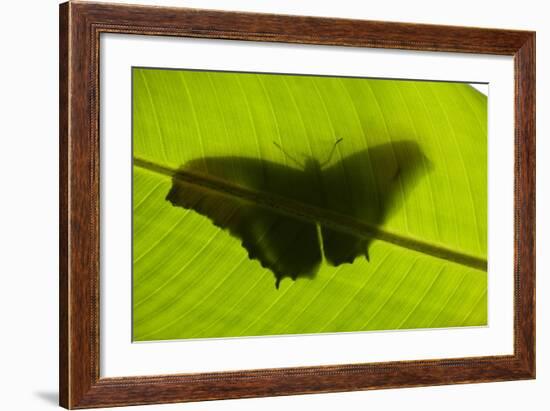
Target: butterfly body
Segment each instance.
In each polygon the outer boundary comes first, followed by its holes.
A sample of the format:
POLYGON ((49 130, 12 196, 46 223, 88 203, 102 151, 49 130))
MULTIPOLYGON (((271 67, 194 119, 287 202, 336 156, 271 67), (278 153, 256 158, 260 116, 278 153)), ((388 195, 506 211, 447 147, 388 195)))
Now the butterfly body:
POLYGON ((321 163, 317 160, 313 158, 307 158, 304 165, 304 174, 307 176, 311 176, 311 190, 314 194, 311 195, 316 197, 316 204, 323 206, 326 202, 326 198, 325 189, 322 180, 322 168, 321 163))

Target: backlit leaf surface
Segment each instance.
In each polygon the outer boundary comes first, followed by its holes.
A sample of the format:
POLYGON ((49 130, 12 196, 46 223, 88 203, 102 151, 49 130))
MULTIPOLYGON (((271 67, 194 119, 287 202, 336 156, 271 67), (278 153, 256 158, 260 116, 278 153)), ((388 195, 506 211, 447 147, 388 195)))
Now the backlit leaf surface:
MULTIPOLYGON (((443 327, 484 325, 487 321, 487 98, 467 84, 433 82, 211 72, 134 68, 133 73, 133 141, 134 153, 133 184, 134 238, 133 269, 134 340, 150 340, 443 327), (311 157, 321 162, 328 158, 337 138, 341 138, 327 167, 337 166, 346 158, 378 146, 398 149, 341 171, 342 190, 352 207, 364 206, 365 201, 379 202, 385 191, 384 169, 398 169, 415 153, 399 150, 400 141, 413 142, 422 154, 414 184, 408 184, 403 174, 396 174, 396 189, 383 219, 353 218, 376 231, 368 246, 369 260, 358 256, 353 263, 334 266, 323 262, 314 278, 283 279, 278 290, 272 272, 250 257, 239 239, 194 210, 175 206, 166 198, 173 185, 173 175, 185 165, 203 163, 200 169, 204 176, 224 180, 254 193, 255 187, 242 178, 243 158, 252 159, 258 164, 276 164, 304 172, 297 163, 311 157), (230 167, 225 164, 222 170, 206 158, 231 158, 230 167)), ((340 210, 331 203, 344 200, 334 197, 318 205, 319 212, 340 210)), ((258 237, 271 234, 259 230, 258 237)), ((273 180, 268 171, 263 178, 273 180)))

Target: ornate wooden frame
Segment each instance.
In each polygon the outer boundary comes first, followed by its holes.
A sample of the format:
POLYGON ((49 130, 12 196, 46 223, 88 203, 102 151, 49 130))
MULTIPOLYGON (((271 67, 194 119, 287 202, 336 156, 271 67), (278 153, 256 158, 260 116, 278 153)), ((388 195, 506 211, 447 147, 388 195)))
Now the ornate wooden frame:
POLYGON ((83 408, 328 392, 525 379, 535 378, 535 32, 276 15, 211 11, 191 9, 70 2, 60 5, 60 405, 69 408, 83 408), (514 262, 515 278, 514 355, 502 356, 290 368, 118 378, 100 378, 99 367, 99 101, 99 60, 100 34, 107 32, 184 37, 194 37, 380 48, 513 55, 515 64, 515 217, 514 262))

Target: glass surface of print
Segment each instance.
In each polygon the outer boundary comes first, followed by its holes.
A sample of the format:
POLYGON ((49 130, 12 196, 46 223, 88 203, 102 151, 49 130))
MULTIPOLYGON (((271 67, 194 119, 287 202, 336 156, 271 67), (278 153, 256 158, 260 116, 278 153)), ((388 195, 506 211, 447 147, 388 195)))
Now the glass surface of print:
POLYGON ((441 82, 138 68, 133 68, 133 335, 134 341, 473 326, 487 325, 487 97, 468 84, 441 82))

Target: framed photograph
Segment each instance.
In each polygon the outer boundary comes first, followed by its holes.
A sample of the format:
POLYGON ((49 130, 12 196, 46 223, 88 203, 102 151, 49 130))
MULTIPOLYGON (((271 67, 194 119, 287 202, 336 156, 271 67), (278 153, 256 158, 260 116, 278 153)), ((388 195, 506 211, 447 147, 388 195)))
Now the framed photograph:
POLYGON ((528 379, 535 377, 535 32, 79 2, 60 5, 60 404, 69 409, 528 379))

